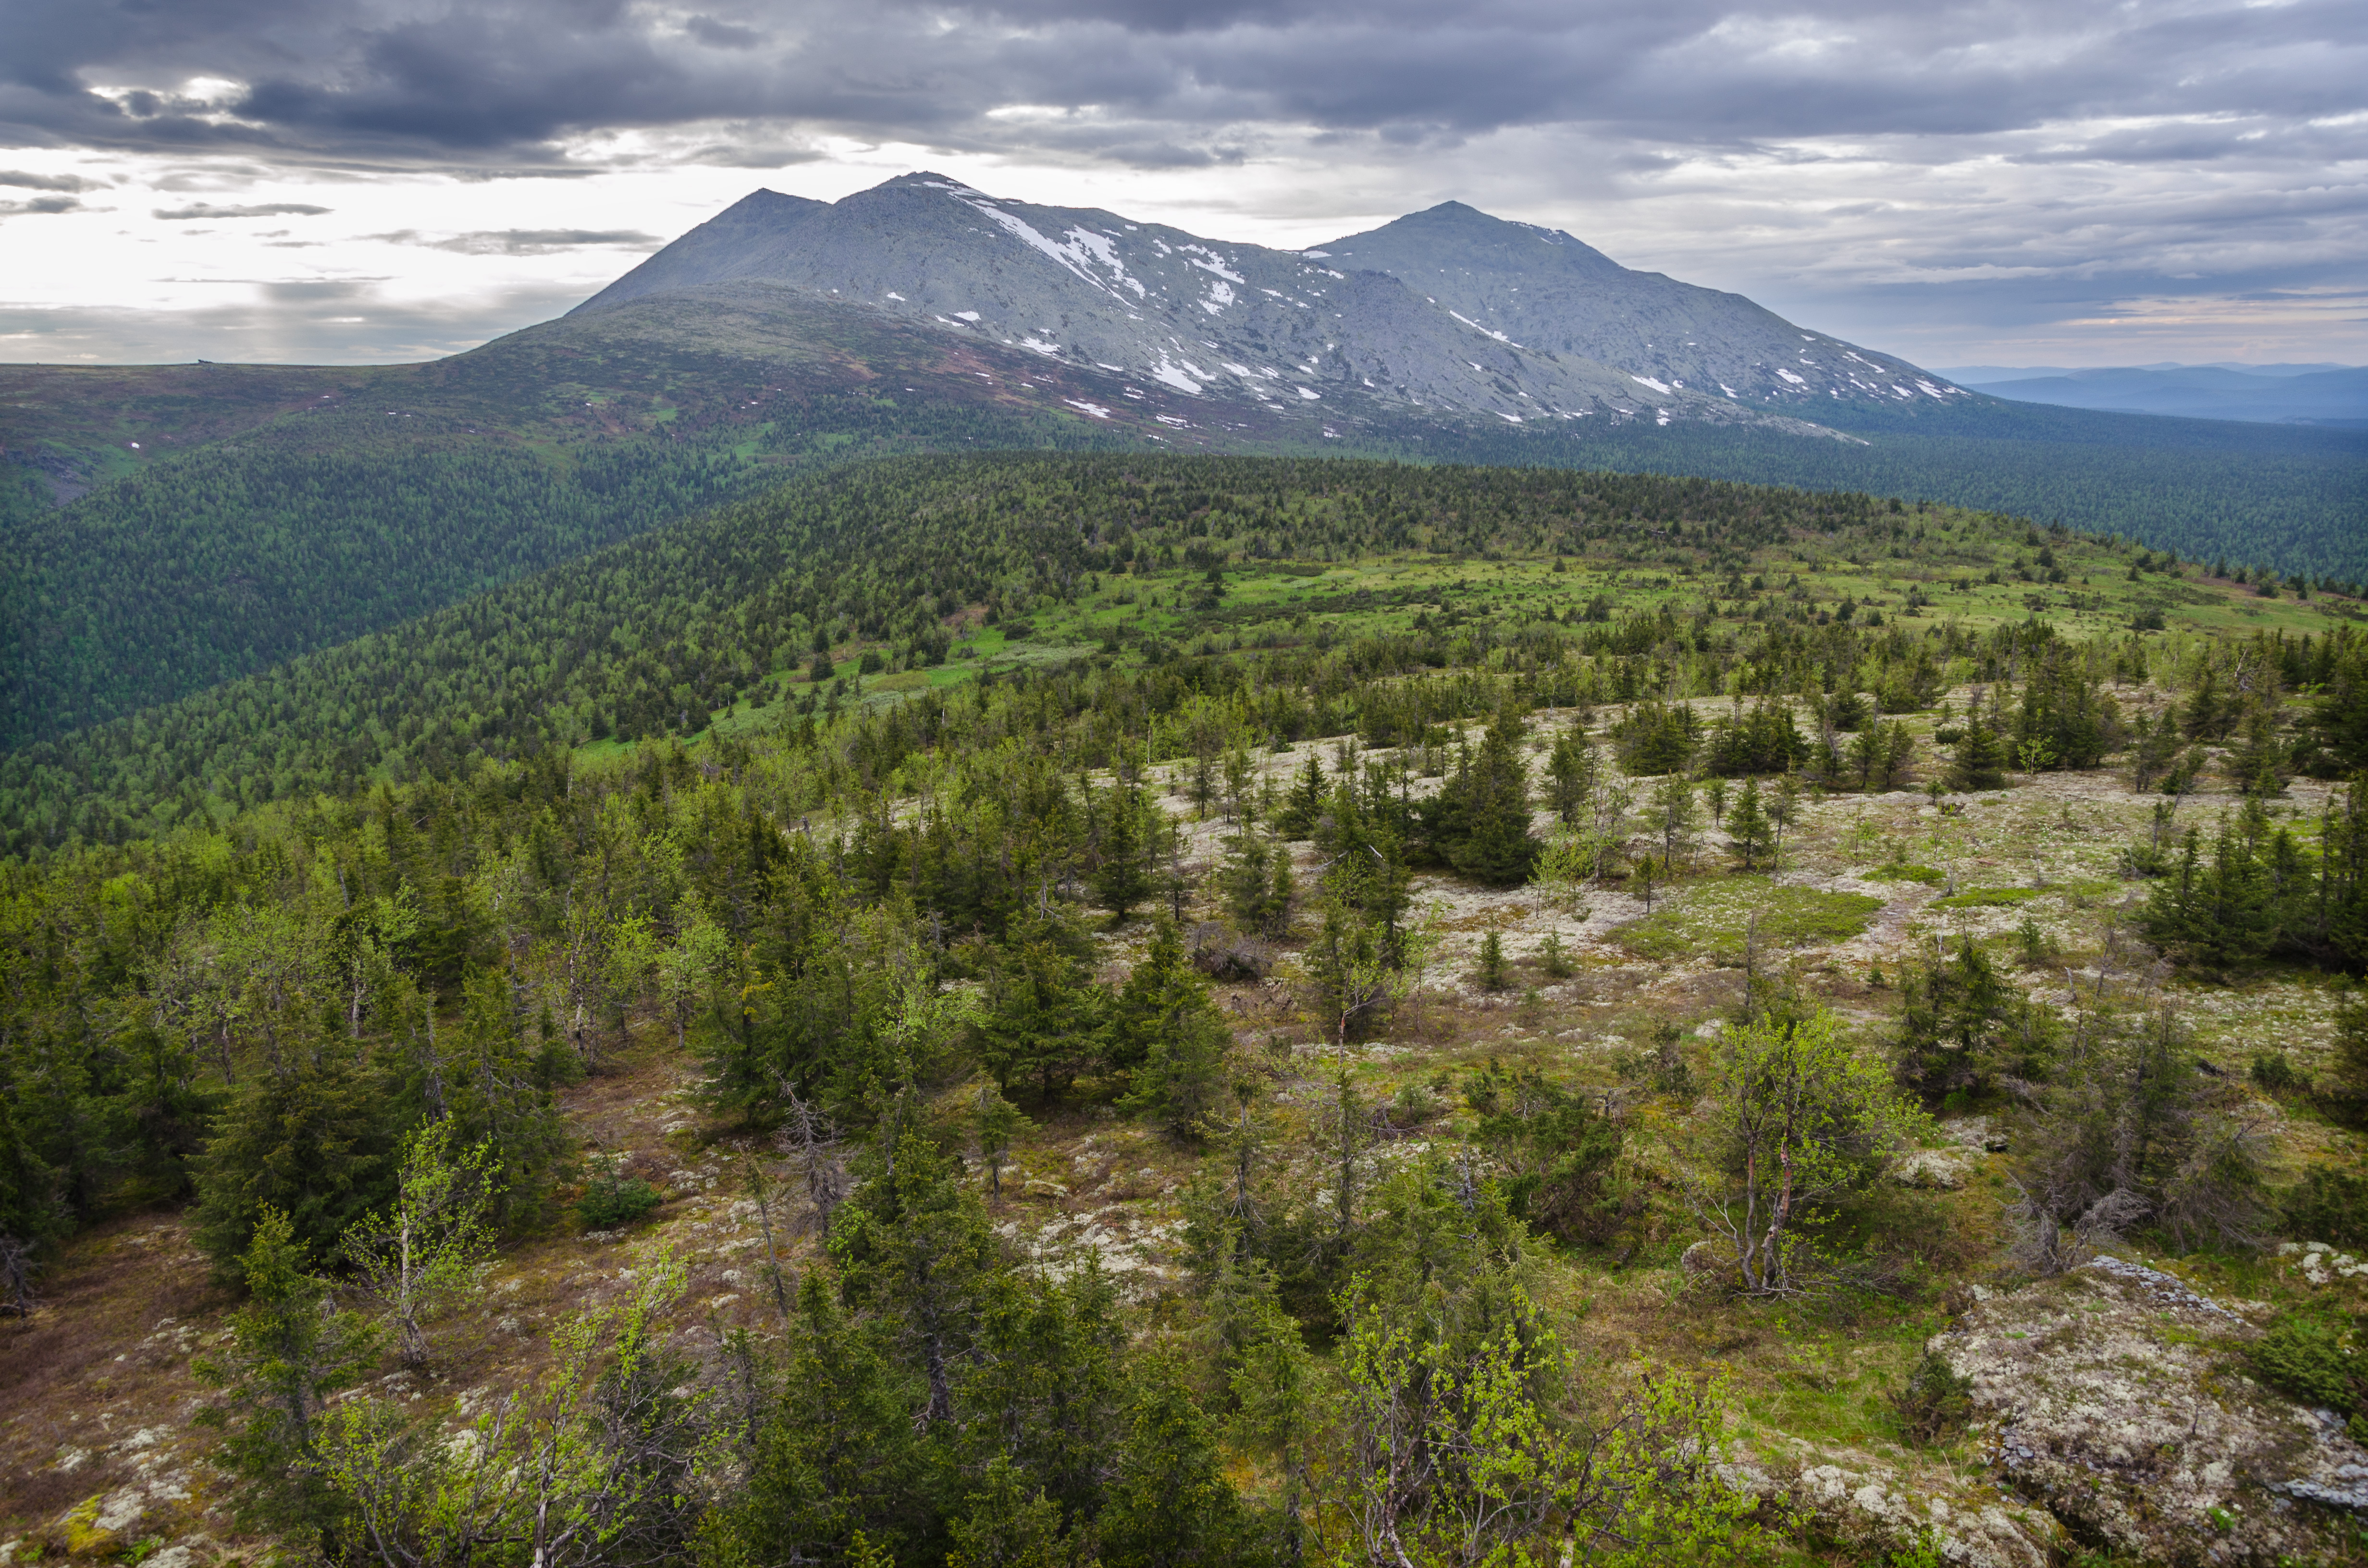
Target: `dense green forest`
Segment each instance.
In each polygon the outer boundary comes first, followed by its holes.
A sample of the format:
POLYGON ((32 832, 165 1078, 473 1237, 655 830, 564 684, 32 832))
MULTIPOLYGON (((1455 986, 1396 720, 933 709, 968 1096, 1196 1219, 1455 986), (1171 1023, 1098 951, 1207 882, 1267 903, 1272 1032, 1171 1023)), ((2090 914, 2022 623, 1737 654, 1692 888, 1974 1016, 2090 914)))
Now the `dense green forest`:
MULTIPOLYGON (((1716 1361, 1750 1320, 1918 1346, 1975 1250, 1933 1198, 1878 1177, 1945 1110, 2016 1115, 2018 1267, 2061 1273, 2103 1216, 2178 1246, 2243 1256, 2281 1221, 2267 1165, 2159 998, 2111 974, 2368 966, 2368 686, 2352 600, 2270 574, 2238 587, 2135 544, 1985 513, 1701 480, 1314 460, 1004 454, 840 466, 207 694, 12 756, 0 897, 0 1296, 22 1314, 78 1233, 131 1212, 178 1213, 236 1305, 197 1362, 238 1530, 335 1562, 1026 1564, 1798 1562, 1833 1544, 1723 1467, 1739 1415, 1716 1361), (1656 1017, 1593 1078, 1505 1038, 1576 965, 1558 937, 1515 954, 1492 923, 1473 954, 1471 1014, 1424 999, 1456 918, 1417 889, 1519 890, 1525 908, 1641 898, 1629 942, 1652 951, 1654 896, 1736 894, 1803 925, 1861 930, 1871 897, 1798 885, 1810 814, 1835 801, 1931 813, 1913 843, 1861 819, 1858 884, 1947 882, 1939 909, 2058 895, 1953 881, 1907 858, 2055 781, 2112 769, 2157 807, 2117 861, 2133 909, 2061 1015, 2006 974, 2056 938, 2040 926, 1942 945, 1850 994, 1891 1021, 1865 1040, 1820 989, 1856 980, 1770 963, 1781 932, 1754 915, 1707 1034, 1656 1017), (562 1110, 659 1059, 679 1070, 705 1151, 734 1165, 763 1250, 717 1259, 663 1245, 599 1256, 600 1290, 490 1394, 450 1395, 482 1364, 459 1330, 498 1258, 628 1236, 668 1199, 562 1110), (1148 1292, 1019 1233, 1011 1196, 1157 1181, 1091 1158, 1119 1127, 1174 1153, 1174 1273, 1148 1292), (1708 1233, 1707 1284, 1653 1311, 1702 1326, 1684 1365, 1644 1329, 1611 1361, 1568 1348, 1592 1309, 1573 1268, 1615 1278, 1677 1218, 1708 1233), (732 1259, 746 1326, 696 1328, 688 1279, 732 1259), (1434 1038, 1452 1054, 1380 1092, 1371 1070, 1434 1038)), ((1965 1429, 1965 1392, 1923 1366, 1853 1417, 1921 1443, 1965 1429)), ((2368 1016, 2320 1091, 2332 1117, 2368 1095, 2368 1016)), ((2297 1199, 2361 1225, 2341 1187, 2297 1199)), ((2317 1389, 2291 1357, 2259 1375, 2317 1389)))
POLYGON ((1982 400, 1952 413, 1943 434, 1930 420, 1857 414, 1849 439, 1693 424, 1553 430, 1413 415, 1348 392, 1304 416, 1159 392, 1128 397, 1110 379, 992 345, 952 348, 938 335, 846 307, 769 297, 757 307, 667 300, 541 325, 432 365, 359 368, 167 367, 108 370, 0 367, 0 748, 13 748, 137 712, 392 625, 812 467, 893 453, 997 449, 1348 453, 1426 463, 1531 465, 1728 480, 1932 501, 2117 535, 2184 557, 2350 581, 2368 578, 2368 438, 2354 433, 2105 415, 1982 400), (39 464, 78 476, 89 492, 53 508, 39 464))
POLYGON ((1853 428, 1864 441, 1808 440, 1741 427, 1633 427, 1585 433, 1439 426, 1372 444, 1392 454, 1474 463, 1546 462, 1933 499, 1962 506, 2058 521, 2087 533, 2116 534, 2192 559, 2226 558, 2351 581, 2368 578, 2368 436, 2358 432, 2100 415, 1991 401, 1949 434, 1902 426, 1853 428))
MULTIPOLYGON (((1239 680, 1239 663, 1182 657, 1196 637, 1253 640, 1284 668, 1267 684, 1313 684, 1332 710, 1354 714, 1367 689, 1395 694, 1398 676, 1446 662, 1457 634, 1415 619, 1438 595, 1430 568, 1389 590, 1395 651, 1348 662, 1306 623, 1312 609, 1376 608, 1370 587, 1351 604, 1224 601, 1224 585, 1123 592, 1144 574, 1227 568, 1289 588, 1269 563, 1410 556, 1463 561, 1506 553, 1593 552, 1661 575, 1649 617, 1590 628, 1573 645, 1619 657, 1565 674, 1578 699, 1790 689, 1805 662, 1847 670, 1876 645, 1933 669, 1968 646, 1964 628, 1826 626, 1810 643, 1794 629, 1853 590, 1802 585, 1746 585, 1754 557, 1808 529, 1839 569, 1918 578, 1923 601, 1948 581, 1995 578, 2003 595, 2051 589, 2080 564, 2150 605, 2179 584, 2166 559, 2123 547, 2053 532, 2065 563, 2025 526, 1978 514, 1894 509, 1863 494, 1770 490, 1711 481, 1563 472, 1141 456, 1077 460, 1012 457, 914 459, 837 471, 588 556, 389 631, 368 636, 132 718, 13 752, 0 762, 0 833, 13 854, 140 835, 207 811, 449 770, 472 756, 513 759, 605 740, 703 732, 717 710, 773 703, 775 725, 798 717, 780 705, 794 680, 803 714, 822 698, 803 669, 825 646, 860 684, 864 651, 880 674, 943 682, 971 667, 951 655, 956 634, 1052 612, 1085 617, 1044 653, 1082 662, 1066 677, 1135 684, 1155 713, 1173 708, 1179 691, 1239 680)), ((1277 734, 1295 739, 1313 719, 1277 719, 1277 734)), ((1893 582, 1892 599, 1912 611, 1906 583, 1893 582)))
POLYGON ((388 414, 368 408, 312 415, 117 479, 67 506, 0 515, 17 567, 7 574, 0 745, 17 746, 172 700, 422 614, 684 517, 807 467, 933 446, 1109 445, 1108 437, 1064 423, 954 405, 903 412, 871 399, 830 397, 808 402, 790 434, 734 429, 552 443, 481 436, 452 419, 397 415, 406 428, 390 434, 388 414))

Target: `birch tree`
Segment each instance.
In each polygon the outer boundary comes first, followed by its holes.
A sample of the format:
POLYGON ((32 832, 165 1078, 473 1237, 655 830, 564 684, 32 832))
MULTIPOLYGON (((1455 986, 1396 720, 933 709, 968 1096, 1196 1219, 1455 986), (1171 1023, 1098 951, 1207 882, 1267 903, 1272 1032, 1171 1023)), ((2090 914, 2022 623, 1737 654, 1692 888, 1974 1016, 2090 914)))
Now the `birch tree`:
POLYGON ((1713 1060, 1709 1091, 1712 1103, 1690 1195, 1695 1212, 1731 1250, 1743 1290, 1759 1295, 1791 1294, 1801 1286, 1805 1263, 1796 1226, 1814 1206, 1873 1178, 1890 1152, 1913 1131, 1919 1115, 1898 1096, 1883 1067, 1854 1053, 1835 1017, 1821 1011, 1796 1019, 1767 1015, 1723 1032, 1713 1060))
POLYGON ((399 1357, 410 1368, 425 1366, 429 1358, 427 1326, 479 1282, 493 1254, 495 1238, 486 1216, 500 1185, 500 1168, 486 1142, 455 1152, 450 1121, 439 1120, 421 1126, 404 1140, 398 1194, 393 1202, 347 1228, 342 1245, 361 1292, 379 1305, 394 1335, 399 1357))

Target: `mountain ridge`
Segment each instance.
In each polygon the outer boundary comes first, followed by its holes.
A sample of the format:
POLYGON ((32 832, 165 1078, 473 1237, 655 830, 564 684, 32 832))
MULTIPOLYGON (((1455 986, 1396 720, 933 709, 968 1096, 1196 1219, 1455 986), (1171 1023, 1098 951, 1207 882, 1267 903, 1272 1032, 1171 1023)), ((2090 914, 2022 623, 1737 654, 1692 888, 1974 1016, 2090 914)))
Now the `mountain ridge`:
POLYGON ((1530 423, 1589 419, 1754 423, 1770 415, 1812 423, 1972 399, 1972 394, 1908 363, 1786 322, 1745 298, 1629 269, 1565 232, 1496 218, 1456 201, 1300 252, 1217 241, 1099 209, 1053 207, 996 197, 923 170, 826 204, 758 190, 665 247, 569 313, 589 315, 651 294, 733 282, 783 283, 1075 364, 1137 377, 1195 396, 1219 386, 1260 402, 1316 403, 1345 390, 1370 392, 1379 402, 1530 423))
POLYGON ((1976 392, 2006 400, 2112 412, 2267 423, 2368 423, 2368 368, 2339 367, 2251 372, 2219 365, 2180 365, 2038 371, 1963 383, 1976 392))

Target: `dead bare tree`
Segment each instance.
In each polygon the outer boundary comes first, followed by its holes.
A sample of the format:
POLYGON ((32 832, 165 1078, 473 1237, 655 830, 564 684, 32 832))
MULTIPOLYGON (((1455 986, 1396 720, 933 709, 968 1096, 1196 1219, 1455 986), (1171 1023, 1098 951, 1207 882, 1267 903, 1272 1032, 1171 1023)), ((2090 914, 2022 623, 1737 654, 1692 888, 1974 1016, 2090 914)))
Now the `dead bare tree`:
POLYGON ((2156 1221, 2181 1245, 2206 1240, 2237 1248, 2259 1244, 2264 1211, 2261 1197, 2262 1138, 2243 1108, 2243 1095, 2197 1069, 2193 1050, 2172 1012, 2161 1006, 2137 1022, 2092 1010, 2077 1019, 2049 1085, 2021 1085, 2027 1105, 2015 1118, 2012 1142, 2017 1153, 2008 1179, 2015 1196, 2006 1208, 2017 1263, 2043 1278, 2079 1267, 2138 1222, 2156 1221))
POLYGON ((781 1089, 788 1115, 775 1144, 791 1161, 803 1181, 811 1211, 810 1221, 817 1232, 827 1232, 833 1212, 848 1195, 849 1184, 841 1152, 844 1141, 837 1123, 814 1103, 801 1096, 794 1084, 783 1080, 781 1089))
POLYGON ((0 1234, 0 1315, 27 1317, 40 1304, 33 1288, 37 1267, 27 1245, 14 1236, 0 1234))

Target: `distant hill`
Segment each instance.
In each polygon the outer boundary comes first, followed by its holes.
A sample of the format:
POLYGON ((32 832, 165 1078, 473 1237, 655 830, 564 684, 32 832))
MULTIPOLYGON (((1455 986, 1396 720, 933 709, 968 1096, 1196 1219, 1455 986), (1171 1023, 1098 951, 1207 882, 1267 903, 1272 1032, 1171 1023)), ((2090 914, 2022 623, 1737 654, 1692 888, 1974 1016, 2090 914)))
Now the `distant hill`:
POLYGON ((569 314, 432 364, 384 367, 0 367, 0 749, 120 718, 460 601, 807 470, 899 453, 1021 449, 1315 454, 1690 475, 1930 500, 2041 518, 2180 552, 2351 580, 2368 578, 2368 430, 2146 417, 1987 397, 1958 381, 1790 323, 1743 298, 1622 267, 1572 236, 1448 204, 1301 253, 1226 244, 1107 213, 1006 202, 955 182, 916 174, 828 205, 758 192, 682 237, 569 314))
POLYGON ((1971 367, 1946 372, 1962 384, 1997 398, 2100 411, 2254 422, 2310 423, 2368 428, 2368 368, 2319 365, 2294 366, 2167 365, 2088 369, 2037 368, 1971 367))

